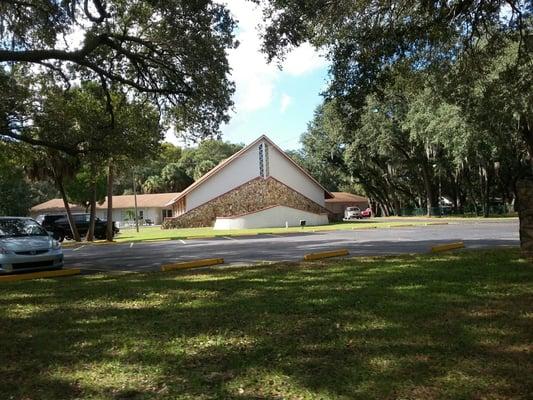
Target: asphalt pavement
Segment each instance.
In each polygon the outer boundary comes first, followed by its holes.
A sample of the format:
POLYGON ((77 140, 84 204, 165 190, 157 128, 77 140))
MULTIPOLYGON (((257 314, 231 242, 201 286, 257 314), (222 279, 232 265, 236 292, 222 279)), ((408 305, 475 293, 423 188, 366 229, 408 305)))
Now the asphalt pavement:
POLYGON ((469 221, 439 225, 350 230, 308 233, 272 234, 204 239, 178 240, 151 242, 122 243, 109 245, 82 245, 78 247, 64 249, 65 257, 65 268, 80 268, 87 272, 142 272, 159 270, 160 266, 167 263, 192 260, 200 258, 224 258, 228 265, 246 265, 270 262, 301 260, 305 254, 315 252, 347 248, 352 256, 389 255, 411 253, 428 253, 432 246, 452 242, 463 241, 466 248, 496 248, 502 246, 519 246, 518 223, 516 219, 493 222, 469 221))

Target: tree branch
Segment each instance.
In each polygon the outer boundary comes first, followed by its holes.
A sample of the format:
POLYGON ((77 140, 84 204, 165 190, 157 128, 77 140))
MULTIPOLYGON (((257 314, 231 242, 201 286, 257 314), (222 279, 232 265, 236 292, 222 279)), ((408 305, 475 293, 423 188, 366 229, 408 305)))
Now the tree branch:
POLYGON ((13 132, 0 132, 0 136, 4 136, 33 145, 46 147, 61 151, 69 155, 75 156, 83 152, 76 149, 56 143, 30 137, 24 135, 20 135, 13 132))

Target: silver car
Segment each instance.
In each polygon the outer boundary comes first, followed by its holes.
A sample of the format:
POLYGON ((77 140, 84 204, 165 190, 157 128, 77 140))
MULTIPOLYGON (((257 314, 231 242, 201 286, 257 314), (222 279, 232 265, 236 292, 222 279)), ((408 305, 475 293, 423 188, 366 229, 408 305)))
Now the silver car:
POLYGON ((59 269, 63 267, 63 255, 61 244, 52 238, 47 231, 34 220, 30 218, 10 217, 0 217, 0 274, 7 273, 33 271, 47 269, 59 269))
POLYGON ((356 207, 347 207, 345 210, 344 220, 347 221, 347 220, 360 219, 362 218, 360 208, 356 207))

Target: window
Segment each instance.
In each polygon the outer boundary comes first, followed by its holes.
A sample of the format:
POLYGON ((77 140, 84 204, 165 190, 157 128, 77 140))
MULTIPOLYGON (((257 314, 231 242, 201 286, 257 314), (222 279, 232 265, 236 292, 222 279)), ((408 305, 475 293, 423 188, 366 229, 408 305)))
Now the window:
POLYGON ((162 211, 162 215, 163 219, 167 218, 171 218, 172 216, 172 210, 168 209, 167 210, 163 209, 162 211))
POLYGON ((258 148, 259 150, 259 166, 260 176, 264 178, 265 177, 264 168, 264 160, 263 147, 263 143, 261 143, 258 148))
POLYGON ((75 214, 74 217, 75 223, 80 223, 89 222, 90 220, 90 214, 75 214))
POLYGON ((265 143, 264 148, 264 154, 265 172, 265 176, 267 176, 268 177, 270 175, 269 170, 269 147, 267 143, 265 143))
POLYGON ((176 217, 181 215, 185 213, 186 211, 186 199, 185 197, 181 199, 174 205, 175 215, 176 217))
POLYGON ((48 236, 48 234, 37 222, 30 219, 15 218, 13 219, 0 219, 0 238, 7 237, 14 237, 37 236, 48 236))
POLYGON ((139 217, 137 217, 141 220, 144 219, 144 212, 143 210, 139 210, 138 213, 139 213, 139 217))

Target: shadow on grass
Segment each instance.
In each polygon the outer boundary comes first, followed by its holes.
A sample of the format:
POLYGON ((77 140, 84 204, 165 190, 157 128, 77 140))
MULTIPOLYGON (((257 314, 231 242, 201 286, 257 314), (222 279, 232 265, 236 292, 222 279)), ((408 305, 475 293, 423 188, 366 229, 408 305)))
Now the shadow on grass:
POLYGON ((156 399, 195 398, 277 399, 284 398, 421 398, 525 398, 532 392, 531 369, 533 267, 520 260, 516 251, 498 251, 447 255, 344 260, 338 262, 300 267, 278 267, 215 271, 205 274, 151 274, 122 277, 90 276, 71 280, 39 281, 2 286, 0 294, 0 393, 9 398, 61 399, 65 398, 156 399))

